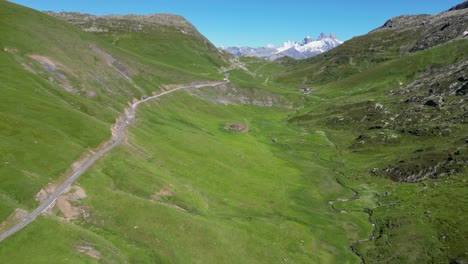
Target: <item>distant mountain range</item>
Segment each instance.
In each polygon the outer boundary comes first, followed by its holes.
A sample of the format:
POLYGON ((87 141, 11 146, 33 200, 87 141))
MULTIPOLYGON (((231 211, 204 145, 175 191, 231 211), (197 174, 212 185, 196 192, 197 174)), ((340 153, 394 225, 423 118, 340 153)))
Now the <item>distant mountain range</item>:
POLYGON ((328 37, 325 33, 321 33, 317 39, 315 40, 308 36, 300 42, 296 42, 289 40, 285 42, 282 46, 278 47, 271 45, 264 47, 259 47, 255 48, 243 46, 227 47, 220 47, 221 50, 224 50, 237 56, 253 56, 273 60, 286 56, 296 59, 306 59, 318 55, 331 49, 343 43, 343 41, 338 40, 332 32, 328 37))

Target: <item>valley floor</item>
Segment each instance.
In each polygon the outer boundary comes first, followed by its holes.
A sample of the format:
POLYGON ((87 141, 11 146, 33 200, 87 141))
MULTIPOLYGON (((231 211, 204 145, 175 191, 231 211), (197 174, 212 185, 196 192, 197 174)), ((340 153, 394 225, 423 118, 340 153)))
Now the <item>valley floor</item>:
POLYGON ((333 199, 340 201, 353 196, 353 192, 337 183, 336 178, 341 176, 337 173, 336 148, 323 131, 310 132, 289 127, 284 119, 289 107, 269 107, 246 104, 222 104, 213 100, 213 93, 222 98, 222 88, 200 88, 197 97, 181 90, 140 104, 137 117, 122 145, 115 148, 102 159, 98 160, 77 182, 86 194, 67 202, 80 213, 71 218, 57 208, 50 214, 38 218, 23 230, 2 242, 0 260, 12 263, 22 263, 33 258, 39 263, 53 259, 58 262, 98 261, 102 262, 199 263, 318 263, 322 262, 359 263, 359 258, 348 249, 353 241, 367 238, 373 229, 362 211, 345 214, 334 212, 326 202, 333 199), (248 131, 229 130, 229 124, 242 124, 248 131), (38 243, 38 239, 46 239, 48 243, 38 243))

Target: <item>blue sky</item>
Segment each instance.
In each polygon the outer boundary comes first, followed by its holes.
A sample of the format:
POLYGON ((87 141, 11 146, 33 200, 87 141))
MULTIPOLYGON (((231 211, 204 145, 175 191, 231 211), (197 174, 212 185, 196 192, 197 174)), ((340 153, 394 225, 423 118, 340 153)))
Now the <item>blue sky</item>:
POLYGON ((306 1, 282 0, 246 0, 226 1, 204 0, 79 0, 72 1, 64 0, 12 0, 12 2, 27 6, 40 11, 50 10, 55 11, 74 11, 98 15, 107 14, 139 14, 170 13, 182 15, 198 28, 198 30, 217 46, 232 46, 243 45, 255 47, 270 44, 278 46, 287 40, 301 41, 307 34, 315 38, 322 32, 329 33, 333 31, 340 40, 347 40, 355 36, 362 35, 381 25, 388 19, 395 16, 405 14, 433 14, 444 11, 464 0, 393 0, 389 1, 367 0, 310 0, 306 1))

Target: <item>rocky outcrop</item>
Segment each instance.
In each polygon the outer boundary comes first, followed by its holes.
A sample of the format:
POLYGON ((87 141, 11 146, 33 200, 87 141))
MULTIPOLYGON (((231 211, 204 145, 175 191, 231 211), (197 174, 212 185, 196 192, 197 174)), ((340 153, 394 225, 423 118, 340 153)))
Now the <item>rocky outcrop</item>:
POLYGON ((373 175, 386 177, 398 182, 419 182, 428 179, 434 179, 463 172, 468 164, 468 156, 466 153, 466 148, 464 148, 462 152, 459 148, 451 153, 437 155, 433 153, 425 154, 423 151, 421 155, 408 160, 401 160, 395 164, 391 164, 382 169, 375 168, 371 171, 373 175))
POLYGON ((417 37, 416 42, 412 44, 408 51, 411 52, 422 50, 460 38, 462 38, 468 27, 468 9, 464 8, 462 3, 459 8, 455 8, 435 15, 408 15, 400 16, 390 19, 381 27, 370 32, 395 31, 399 33, 409 32, 417 37))
MULTIPOLYGON (((468 61, 464 61, 444 67, 428 69, 420 78, 398 89, 389 91, 388 94, 392 96, 405 96, 399 100, 404 109, 401 114, 393 120, 396 128, 400 127, 400 132, 415 136, 425 136, 431 138, 454 136, 454 132, 464 128, 468 122, 468 99, 466 95, 468 88, 468 61)), ((468 166, 467 141, 461 139, 454 145, 459 148, 453 151, 440 149, 436 151, 432 150, 427 152, 421 149, 421 153, 411 159, 401 160, 372 173, 391 178, 396 181, 409 182, 416 182, 426 179, 443 177, 462 172, 468 166)))
POLYGON ((448 11, 459 10, 468 8, 468 1, 466 1, 453 7, 448 10, 448 11))
MULTIPOLYGON (((330 116, 325 119, 325 123, 332 129, 345 130, 351 129, 358 133, 350 148, 354 151, 364 151, 377 145, 384 147, 408 143, 414 146, 416 142, 421 142, 421 149, 412 153, 399 153, 399 160, 387 161, 370 172, 374 175, 385 177, 400 182, 415 182, 442 177, 463 172, 468 168, 468 139, 465 132, 468 124, 468 60, 463 60, 457 63, 444 66, 432 66, 420 73, 414 81, 387 92, 387 98, 380 102, 372 100, 341 105, 328 109, 330 116), (432 147, 425 147, 428 143, 432 147)), ((297 122, 303 122, 307 120, 308 116, 300 116, 290 121, 297 122)))

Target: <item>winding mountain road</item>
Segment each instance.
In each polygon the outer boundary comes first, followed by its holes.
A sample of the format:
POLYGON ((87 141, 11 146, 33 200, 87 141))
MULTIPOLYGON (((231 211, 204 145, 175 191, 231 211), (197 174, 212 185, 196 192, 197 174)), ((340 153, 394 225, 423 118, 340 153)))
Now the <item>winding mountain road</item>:
POLYGON ((112 143, 95 154, 84 163, 74 170, 74 172, 46 199, 33 211, 30 213, 14 226, 0 235, 0 242, 19 231, 36 219, 35 218, 49 208, 54 206, 57 199, 65 190, 71 186, 73 182, 77 180, 81 175, 99 159, 123 141, 125 134, 125 129, 128 125, 135 117, 136 110, 139 104, 182 89, 208 87, 213 87, 225 83, 225 81, 219 81, 217 82, 207 82, 190 84, 178 86, 175 88, 146 98, 133 103, 128 110, 119 118, 114 126, 115 131, 111 139, 112 143))

